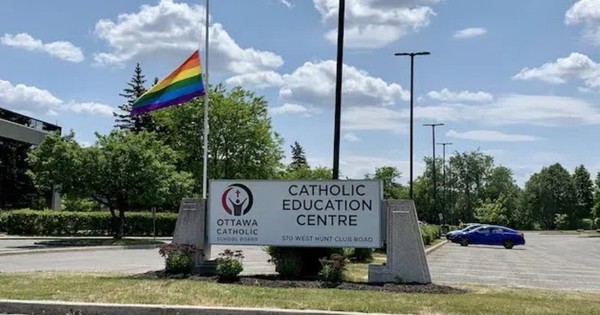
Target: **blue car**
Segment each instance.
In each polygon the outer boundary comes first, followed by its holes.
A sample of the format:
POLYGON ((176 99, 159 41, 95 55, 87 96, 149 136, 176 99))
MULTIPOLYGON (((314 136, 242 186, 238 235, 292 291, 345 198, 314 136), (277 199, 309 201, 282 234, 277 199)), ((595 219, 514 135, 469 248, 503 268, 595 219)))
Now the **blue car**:
POLYGON ((452 240, 454 237, 462 232, 467 232, 472 230, 483 225, 484 224, 472 223, 468 223, 467 226, 462 229, 451 231, 446 234, 446 239, 448 240, 452 240))
POLYGON ((468 246, 469 244, 488 245, 502 245, 507 249, 511 249, 516 245, 525 245, 525 241, 524 234, 509 228, 501 226, 489 225, 484 225, 468 231, 461 231, 452 236, 451 242, 458 243, 462 246, 468 246))

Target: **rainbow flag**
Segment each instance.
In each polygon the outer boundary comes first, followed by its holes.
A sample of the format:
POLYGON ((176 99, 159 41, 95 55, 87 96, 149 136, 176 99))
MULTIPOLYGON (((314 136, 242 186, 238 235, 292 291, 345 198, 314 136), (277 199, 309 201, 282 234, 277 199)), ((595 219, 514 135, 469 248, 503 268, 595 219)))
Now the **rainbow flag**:
POLYGON ((134 115, 152 111, 171 106, 177 105, 188 101, 195 97, 206 94, 202 78, 202 73, 200 61, 199 52, 195 51, 187 60, 170 74, 138 98, 132 105, 131 114, 134 115))

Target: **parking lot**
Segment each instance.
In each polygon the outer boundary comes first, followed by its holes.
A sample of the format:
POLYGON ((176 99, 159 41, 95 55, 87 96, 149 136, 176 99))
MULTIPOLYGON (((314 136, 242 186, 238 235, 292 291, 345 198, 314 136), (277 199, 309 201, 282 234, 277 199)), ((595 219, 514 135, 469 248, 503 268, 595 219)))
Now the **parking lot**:
POLYGON ((577 290, 600 290, 600 237, 594 237, 574 235, 546 235, 539 233, 531 232, 525 234, 526 246, 517 246, 511 250, 505 249, 501 246, 483 246, 471 245, 467 247, 462 247, 457 244, 449 243, 428 256, 428 262, 434 283, 459 284, 475 284, 577 290))

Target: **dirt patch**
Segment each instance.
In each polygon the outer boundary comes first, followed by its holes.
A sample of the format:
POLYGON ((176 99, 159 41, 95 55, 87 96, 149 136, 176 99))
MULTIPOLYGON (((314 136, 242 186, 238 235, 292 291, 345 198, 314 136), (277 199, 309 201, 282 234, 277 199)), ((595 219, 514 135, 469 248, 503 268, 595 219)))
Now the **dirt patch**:
MULTIPOLYGON (((469 292, 466 290, 447 286, 432 284, 415 284, 375 283, 343 282, 339 283, 328 283, 317 280, 286 280, 280 279, 274 276, 241 276, 237 282, 232 282, 235 284, 250 286, 274 288, 311 288, 316 289, 323 288, 349 290, 372 291, 387 292, 410 293, 445 294, 461 294, 469 292)), ((218 282, 217 276, 203 276, 191 274, 169 274, 162 270, 160 271, 153 271, 141 274, 133 275, 132 278, 143 279, 183 279, 214 282, 218 282)))

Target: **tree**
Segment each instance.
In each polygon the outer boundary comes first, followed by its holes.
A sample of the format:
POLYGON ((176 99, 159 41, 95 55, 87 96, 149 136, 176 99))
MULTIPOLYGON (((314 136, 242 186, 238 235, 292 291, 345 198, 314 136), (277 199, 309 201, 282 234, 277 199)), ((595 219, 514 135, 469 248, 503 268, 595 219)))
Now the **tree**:
POLYGON ((539 223, 543 229, 552 229, 556 228, 555 218, 557 214, 563 214, 570 218, 573 212, 573 204, 575 204, 575 189, 572 178, 568 171, 562 167, 558 162, 548 167, 544 167, 539 173, 533 175, 525 185, 524 198, 522 211, 524 211, 531 223, 539 223))
MULTIPOLYGON (((221 84, 210 90, 210 115, 209 152, 208 178, 249 179, 265 179, 277 177, 283 167, 280 161, 283 157, 282 140, 279 135, 272 130, 271 121, 268 114, 268 104, 264 98, 256 96, 251 92, 238 88, 227 91, 221 84)), ((167 145, 177 152, 180 159, 177 165, 178 169, 193 174, 194 178, 201 179, 203 174, 203 98, 197 98, 185 104, 157 111, 154 116, 157 125, 160 130, 161 137, 167 145)), ((201 190, 201 181, 197 180, 195 191, 201 190)))
POLYGON ((330 168, 322 167, 311 168, 307 167, 297 169, 293 170, 289 170, 286 172, 284 172, 282 177, 285 179, 294 180, 330 180, 332 177, 332 171, 330 168))
POLYGON ((503 166, 498 166, 493 168, 490 175, 485 182, 484 192, 482 199, 492 203, 502 204, 503 208, 503 214, 507 217, 503 224, 515 226, 516 217, 515 218, 519 205, 520 190, 515 181, 511 170, 503 166))
POLYGON ((146 132, 136 133, 114 131, 105 136, 97 135, 98 139, 94 145, 88 148, 82 148, 74 142, 72 133, 66 137, 50 136, 31 152, 29 158, 32 168, 30 173, 37 186, 48 188, 59 184, 62 191, 71 196, 89 197, 108 208, 112 215, 114 238, 122 238, 124 234, 124 220, 126 211, 145 209, 152 206, 174 208, 182 197, 189 196, 193 181, 190 174, 177 171, 174 164, 176 157, 175 152, 158 140, 155 134, 146 132))
POLYGON ((577 224, 578 220, 591 217, 593 211, 594 201, 594 184, 591 179, 591 175, 583 165, 576 167, 573 176, 573 181, 575 189, 575 202, 573 214, 570 219, 572 225, 577 224))
POLYGON ((596 218, 600 218, 600 172, 598 172, 598 173, 595 180, 595 203, 593 211, 593 216, 596 218))
POLYGON ((402 185, 398 182, 401 177, 401 173, 396 167, 392 166, 385 166, 376 168, 374 175, 368 174, 365 177, 368 179, 377 179, 382 181, 383 185, 384 199, 403 199, 408 197, 407 192, 402 185))
POLYGON ((476 208, 475 213, 475 217, 479 222, 489 224, 493 224, 506 226, 510 226, 510 220, 511 214, 506 205, 508 200, 508 198, 502 194, 494 201, 489 199, 478 207, 476 208))
POLYGON ((292 154, 292 161, 290 165, 291 170, 296 170, 300 168, 304 168, 308 167, 308 165, 303 147, 297 142, 293 142, 295 143, 291 146, 292 154))
MULTIPOLYGON (((115 119, 115 128, 122 130, 127 130, 137 132, 144 130, 149 131, 155 131, 156 127, 153 121, 151 114, 147 113, 132 116, 131 113, 133 102, 146 92, 144 85, 146 81, 139 63, 137 63, 133 76, 127 87, 119 95, 126 98, 126 103, 119 106, 121 113, 112 112, 115 119)), ((155 84, 157 83, 155 78, 155 84)))

